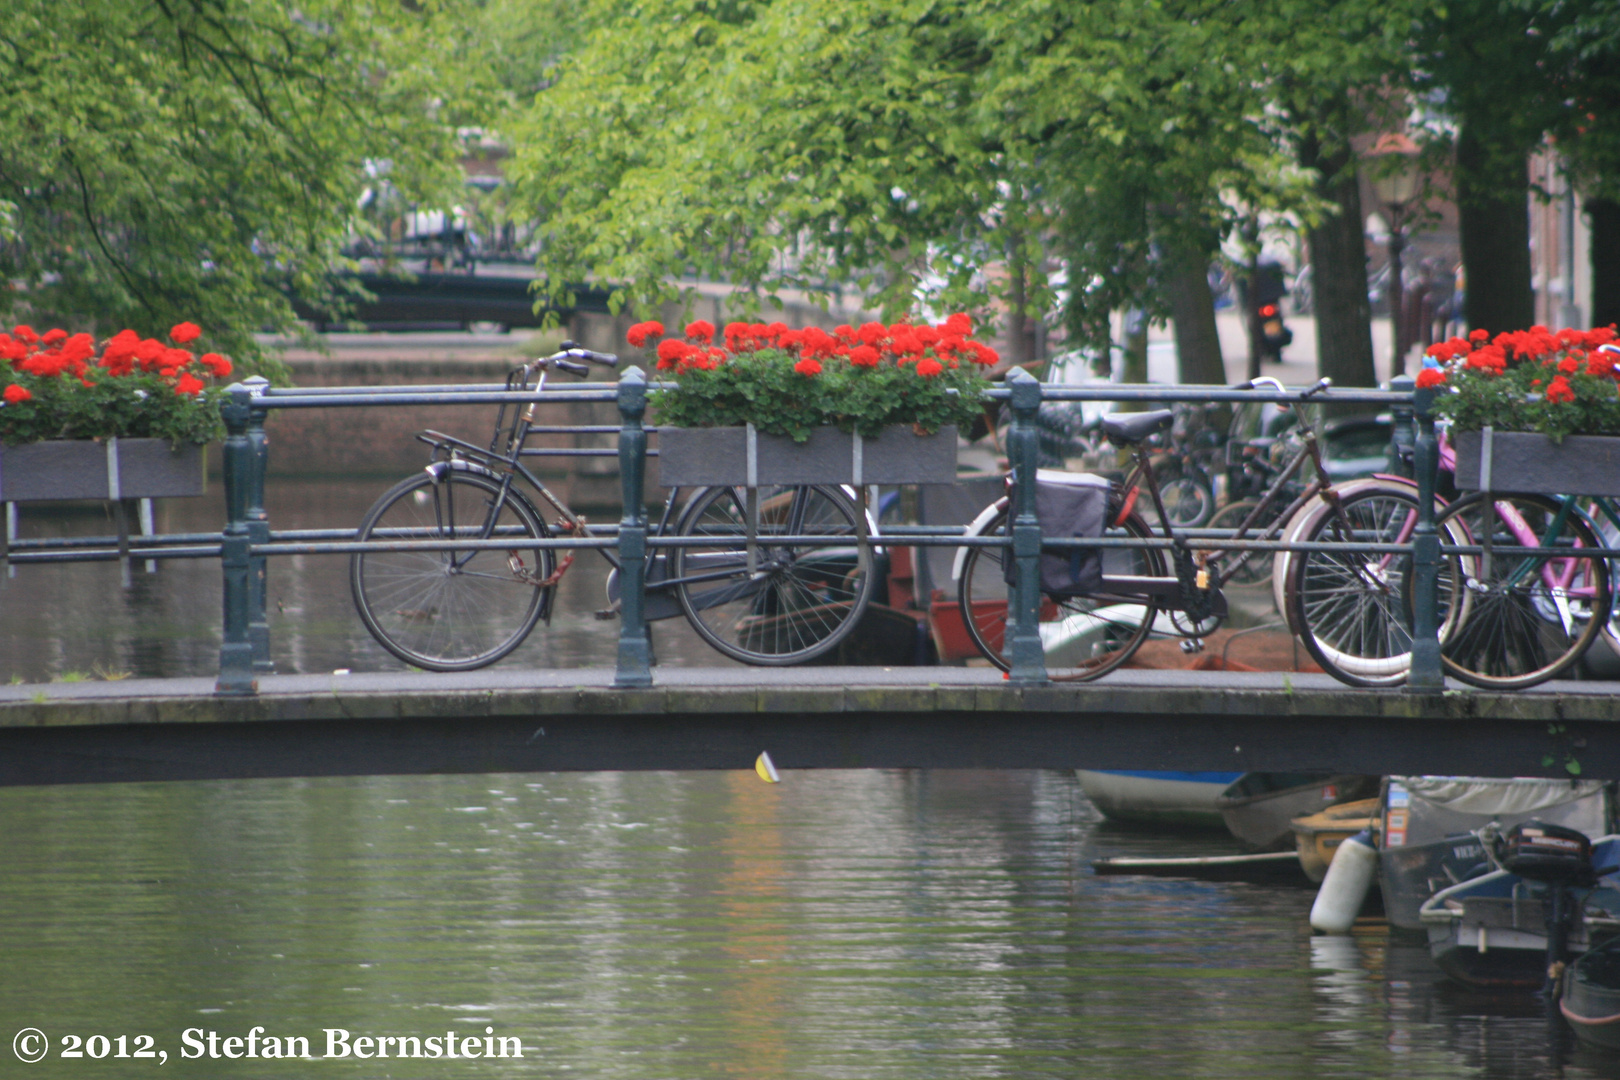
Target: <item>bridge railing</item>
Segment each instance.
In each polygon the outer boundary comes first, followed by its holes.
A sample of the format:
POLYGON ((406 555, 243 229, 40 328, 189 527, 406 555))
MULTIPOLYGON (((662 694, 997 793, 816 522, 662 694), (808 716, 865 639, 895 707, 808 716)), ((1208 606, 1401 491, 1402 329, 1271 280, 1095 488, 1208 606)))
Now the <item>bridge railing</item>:
MULTIPOLYGON (((491 540, 356 540, 356 530, 272 530, 265 508, 266 418, 282 409, 554 403, 565 401, 615 403, 620 424, 538 428, 543 433, 617 434, 617 448, 535 448, 529 453, 619 457, 623 513, 618 525, 591 525, 591 535, 526 540, 526 546, 563 550, 615 548, 620 562, 621 609, 615 683, 626 688, 652 684, 645 610, 647 551, 696 541, 650 531, 646 514, 648 435, 657 432, 643 423, 651 383, 633 367, 615 383, 583 383, 557 389, 514 391, 501 384, 271 389, 262 379, 232 386, 223 413, 227 429, 223 466, 227 521, 222 532, 133 538, 124 550, 135 559, 220 557, 224 584, 224 629, 217 693, 254 694, 257 674, 273 672, 266 599, 268 561, 272 556, 352 553, 383 550, 468 550, 504 548, 507 541, 491 540)), ((1016 570, 1008 605, 1009 678, 1017 685, 1038 685, 1048 681, 1039 633, 1039 558, 1042 548, 1174 547, 1196 539, 1200 548, 1249 548, 1278 551, 1358 550, 1410 552, 1413 560, 1414 616, 1410 691, 1433 692, 1443 688, 1437 625, 1437 586, 1442 552, 1432 513, 1438 455, 1429 391, 1415 391, 1407 378, 1390 390, 1331 390, 1311 395, 1312 403, 1387 407, 1395 413, 1395 444, 1412 450, 1420 516, 1410 545, 1234 540, 1230 529, 1178 530, 1177 538, 1043 537, 1035 509, 1037 450, 1036 412, 1044 401, 1289 403, 1300 400, 1303 390, 1244 390, 1207 386, 1045 385, 1016 369, 1004 385, 986 390, 986 399, 1010 405, 1011 427, 1006 447, 1014 481, 1008 537, 967 537, 963 526, 899 526, 882 530, 875 542, 915 547, 1005 546, 1016 570)), ((121 552, 101 537, 13 542, 7 554, 16 562, 73 561, 118 558, 121 552)), ((825 536, 793 538, 801 546, 847 545, 846 539, 825 536)))

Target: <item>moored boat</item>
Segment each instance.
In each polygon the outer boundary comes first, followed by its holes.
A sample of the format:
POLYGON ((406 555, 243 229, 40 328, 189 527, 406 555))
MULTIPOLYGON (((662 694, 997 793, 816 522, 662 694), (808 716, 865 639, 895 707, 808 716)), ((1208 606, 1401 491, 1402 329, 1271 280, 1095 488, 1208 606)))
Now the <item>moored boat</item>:
POLYGON ((1225 824, 1214 800, 1242 773, 1211 771, 1109 771, 1077 770, 1077 777, 1087 797, 1104 816, 1114 821, 1198 829, 1225 830, 1225 824))
POLYGON ((1588 836, 1604 836, 1614 830, 1613 784, 1605 782, 1526 778, 1508 779, 1438 776, 1405 777, 1392 775, 1387 782, 1381 816, 1379 883, 1386 915, 1393 928, 1414 933, 1427 933, 1419 910, 1436 893, 1478 874, 1489 862, 1474 831, 1494 823, 1501 832, 1531 819, 1574 829, 1588 836))
POLYGON ((1314 813, 1295 818, 1291 823, 1296 851, 1303 871, 1311 881, 1319 883, 1324 879, 1338 847, 1350 837, 1362 831, 1374 828, 1380 799, 1373 797, 1340 803, 1314 813))
POLYGON ((1375 794, 1379 783, 1379 777, 1350 774, 1246 772, 1235 781, 1216 799, 1216 806, 1230 832, 1249 846, 1259 850, 1286 849, 1293 841, 1292 821, 1296 818, 1335 804, 1375 794))
MULTIPOLYGON (((1505 869, 1497 869, 1443 889, 1421 906, 1420 916, 1429 938, 1431 957, 1448 976, 1469 986, 1538 988, 1546 981, 1548 962, 1548 912, 1553 900, 1550 886, 1505 869)), ((1610 871, 1590 887, 1573 890, 1579 913, 1569 921, 1566 947, 1570 955, 1585 953, 1592 942, 1620 933, 1620 877, 1614 864, 1620 860, 1620 836, 1607 836, 1591 843, 1591 864, 1610 871)))
POLYGON ((1620 935, 1581 955, 1571 966, 1566 976, 1560 1010, 1581 1041, 1600 1048, 1620 1050, 1620 935))

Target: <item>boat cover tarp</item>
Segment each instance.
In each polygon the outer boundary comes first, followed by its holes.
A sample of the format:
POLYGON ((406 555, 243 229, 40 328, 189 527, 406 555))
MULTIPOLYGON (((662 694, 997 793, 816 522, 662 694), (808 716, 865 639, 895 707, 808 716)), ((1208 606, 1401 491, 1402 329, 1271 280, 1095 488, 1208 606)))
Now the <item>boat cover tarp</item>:
POLYGON ((1404 799, 1408 810, 1405 844, 1414 845, 1473 830, 1495 819, 1505 828, 1531 818, 1575 828, 1594 838, 1611 832, 1611 810, 1606 781, 1523 778, 1511 779, 1432 776, 1391 776, 1389 807, 1395 810, 1404 799))

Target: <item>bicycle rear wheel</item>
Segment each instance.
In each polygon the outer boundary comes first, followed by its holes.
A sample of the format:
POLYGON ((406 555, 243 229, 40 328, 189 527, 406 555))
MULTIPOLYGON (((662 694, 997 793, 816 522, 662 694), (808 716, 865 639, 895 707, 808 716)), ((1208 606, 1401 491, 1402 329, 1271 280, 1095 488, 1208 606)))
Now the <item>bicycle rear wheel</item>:
MULTIPOLYGON (((1412 558, 1405 553, 1326 551, 1293 552, 1286 600, 1290 626, 1322 669, 1348 685, 1363 687, 1395 686, 1406 680, 1411 664, 1412 622, 1408 581, 1412 558)), ((1362 491, 1342 498, 1338 509, 1323 507, 1312 526, 1299 539, 1310 542, 1408 543, 1416 524, 1419 502, 1408 488, 1389 486, 1362 491)), ((1441 610, 1450 609, 1448 582, 1442 574, 1441 610)))
MULTIPOLYGON (((1620 548, 1620 526, 1610 516, 1617 506, 1616 500, 1605 498, 1582 499, 1582 507, 1593 527, 1595 533, 1604 546, 1620 548)), ((1602 630, 1602 638, 1615 655, 1620 656, 1620 595, 1614 595, 1620 592, 1620 559, 1610 559, 1609 564, 1609 575, 1611 591, 1611 613, 1602 630)))
POLYGON ((1493 552, 1488 562, 1482 554, 1456 555, 1447 560, 1459 585, 1452 597, 1459 608, 1440 644, 1445 672, 1473 685, 1497 690, 1530 687, 1559 675, 1579 658, 1610 618, 1611 595, 1607 562, 1601 557, 1582 555, 1579 549, 1599 547, 1596 535, 1575 509, 1538 495, 1494 495, 1489 505, 1478 492, 1452 503, 1439 522, 1466 537, 1469 544, 1481 544, 1488 534, 1494 547, 1538 547, 1547 551, 1526 555, 1493 552))
POLYGON ((447 470, 440 479, 425 472, 405 480, 385 493, 365 516, 356 539, 411 541, 510 538, 512 546, 480 551, 368 551, 351 556, 350 581, 355 607, 368 630, 387 651, 408 664, 434 671, 471 670, 496 662, 521 644, 547 610, 555 586, 538 587, 553 571, 553 553, 529 543, 549 535, 541 519, 519 494, 509 491, 502 499, 499 482, 481 475, 447 470))
MULTIPOLYGON (((1166 515, 1173 527, 1190 528, 1202 526, 1215 513, 1215 497, 1208 478, 1195 468, 1173 460, 1162 464, 1155 471, 1155 478, 1166 515)), ((1151 500, 1144 497, 1139 504, 1146 510, 1151 500)))
MULTIPOLYGON (((1056 681, 1082 681, 1098 678, 1127 662, 1151 633, 1159 607, 1153 600, 1121 602, 1120 598, 1090 597, 1055 598, 1043 595, 1039 615, 1039 630, 1049 676, 1056 681)), ((967 548, 958 585, 958 597, 962 619, 976 647, 997 667, 1009 671, 1011 663, 1005 652, 1009 587, 1005 579, 1005 546, 967 548)), ((1159 550, 1151 548, 1103 549, 1103 570, 1106 575, 1166 577, 1164 560, 1159 550)), ((1113 534, 1142 539, 1154 535, 1145 522, 1134 511, 1113 534)), ((985 524, 977 536, 1006 537, 1008 515, 1005 509, 985 524)))
POLYGON ((704 545, 674 548, 670 560, 676 595, 687 619, 701 637, 724 655, 754 665, 781 666, 804 662, 830 651, 852 632, 865 611, 875 587, 870 546, 857 543, 857 508, 844 491, 829 487, 760 488, 755 573, 749 574, 746 551, 746 490, 718 486, 698 491, 677 525, 678 536, 708 539, 704 545), (827 548, 781 543, 777 538, 793 536, 841 538, 847 541, 827 548))

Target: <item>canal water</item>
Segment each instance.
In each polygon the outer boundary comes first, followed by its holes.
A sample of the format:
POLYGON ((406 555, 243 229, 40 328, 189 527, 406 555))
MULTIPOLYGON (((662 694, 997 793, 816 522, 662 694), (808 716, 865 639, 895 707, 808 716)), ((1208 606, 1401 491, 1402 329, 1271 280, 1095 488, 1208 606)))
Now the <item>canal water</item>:
POLYGON ((1336 940, 1310 936, 1308 889, 1093 875, 1097 855, 1227 850, 1227 843, 1134 834, 1100 823, 1068 773, 835 771, 788 774, 774 787, 747 773, 552 774, 155 784, 0 791, 0 1060, 0 1075, 38 1077, 346 1077, 839 1078, 1076 1077, 1322 1080, 1326 1078, 1617 1077, 1620 1064, 1567 1045, 1531 995, 1475 995, 1445 984, 1421 947, 1392 941, 1378 929, 1336 940), (513 1038, 522 1058, 355 1060, 359 1038, 442 1038, 513 1038), (258 1038, 305 1038, 318 1062, 186 1057, 259 1027, 258 1038), (50 1038, 50 1057, 25 1069, 6 1044, 28 1027, 50 1038), (169 1061, 116 1059, 119 1035, 132 1052, 144 1035, 169 1061), (343 1031, 352 1056, 326 1059, 328 1030, 343 1031), (59 1058, 68 1036, 106 1058, 59 1058))
MULTIPOLYGON (((1422 947, 1371 926, 1347 939, 1310 935, 1310 889, 1093 875, 1089 863, 1101 855, 1225 854, 1232 841, 1135 833, 1102 823, 1067 772, 828 771, 786 773, 778 786, 744 773, 551 774, 215 782, 0 789, 0 1077, 399 1077, 785 1078, 1160 1077, 1304 1080, 1375 1077, 1620 1078, 1620 1065, 1572 1045, 1533 995, 1471 993, 1444 981, 1422 947), (506 1059, 399 1057, 400 1049, 442 1047, 448 1033, 461 1051, 506 1048, 506 1059), (318 1062, 206 1055, 245 1052, 252 1031, 256 1049, 308 1047, 318 1062), (18 1063, 30 1027, 49 1039, 45 1061, 18 1063), (355 1058, 387 1038, 388 1059, 355 1058)), ((23 567, 0 587, 0 673, 26 679, 213 674, 219 641, 219 570, 213 561, 168 564, 123 590, 116 566, 23 567)), ((280 671, 390 668, 350 611, 343 558, 275 562, 269 594, 280 671)), ((610 664, 617 623, 595 621, 603 575, 585 555, 565 583, 561 618, 508 665, 610 664)), ((352 525, 387 481, 277 483, 269 510, 278 529, 352 525)), ((656 644, 665 663, 718 663, 683 627, 662 623, 656 644)), ((165 531, 218 528, 216 498, 167 505, 165 531)), ((25 534, 106 532, 106 521, 92 514, 25 521, 25 534)))
MULTIPOLYGON (((0 575, 0 678, 31 682, 86 678, 209 676, 217 674, 222 627, 222 586, 219 559, 161 560, 153 574, 138 560, 127 589, 116 562, 20 565, 0 575)), ((401 670, 405 668, 368 635, 351 602, 347 556, 281 556, 269 561, 267 606, 275 665, 280 673, 401 670)), ((552 624, 542 624, 504 664, 531 669, 613 665, 619 624, 597 619, 593 613, 606 607, 607 562, 593 551, 582 551, 560 584, 552 624)), ((273 530, 356 528, 372 503, 399 477, 346 479, 272 479, 267 485, 267 512, 273 530)), ((101 504, 24 506, 18 534, 23 537, 112 535, 113 525, 101 504)), ((225 522, 218 479, 204 498, 166 500, 158 503, 156 529, 159 533, 218 532, 225 522)), ((708 646, 679 618, 653 623, 653 639, 660 663, 735 666, 708 646)))

